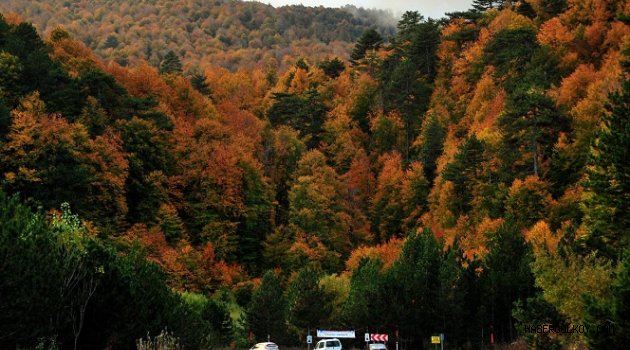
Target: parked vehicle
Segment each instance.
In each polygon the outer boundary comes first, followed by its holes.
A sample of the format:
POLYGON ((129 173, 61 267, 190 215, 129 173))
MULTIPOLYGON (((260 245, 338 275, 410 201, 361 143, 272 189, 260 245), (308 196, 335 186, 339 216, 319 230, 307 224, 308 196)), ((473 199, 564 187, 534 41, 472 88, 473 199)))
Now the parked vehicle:
POLYGON ((372 343, 368 345, 368 350, 387 350, 387 348, 385 344, 383 343, 372 343))
POLYGON ((264 342, 262 343, 258 343, 253 346, 250 350, 279 350, 278 345, 272 342, 264 342))
POLYGON ((323 339, 317 342, 315 347, 314 350, 342 350, 342 345, 339 339, 334 338, 332 339, 323 339))

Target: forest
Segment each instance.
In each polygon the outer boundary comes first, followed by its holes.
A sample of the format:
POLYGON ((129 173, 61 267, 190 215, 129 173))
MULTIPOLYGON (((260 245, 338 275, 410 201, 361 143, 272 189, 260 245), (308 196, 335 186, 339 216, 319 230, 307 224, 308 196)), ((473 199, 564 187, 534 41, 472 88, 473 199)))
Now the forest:
POLYGON ((390 12, 376 9, 368 10, 348 5, 340 9, 317 7, 293 6, 274 7, 253 1, 217 0, 141 0, 137 1, 115 0, 4 0, 0 5, 0 10, 15 12, 29 19, 37 29, 46 33, 60 26, 89 47, 102 59, 115 61, 122 65, 136 65, 141 59, 157 66, 169 50, 176 52, 186 68, 197 69, 207 62, 229 69, 277 66, 284 70, 290 66, 301 56, 316 59, 332 56, 345 56, 355 40, 366 30, 374 27, 381 35, 390 36, 395 33, 397 21, 390 12))
MULTIPOLYGON (((283 348, 304 348, 308 330, 330 329, 389 334, 389 349, 432 349, 431 336, 444 333, 446 349, 512 348, 517 349, 624 349, 630 342, 630 58, 630 2, 615 0, 474 0, 471 9, 433 20, 410 10, 390 27, 376 24, 389 15, 386 11, 271 6, 237 1, 139 1, 127 6, 121 1, 8 1, 0 7, 0 349, 156 349, 232 349, 244 349, 269 339, 283 348), (275 38, 268 46, 237 41, 241 35, 263 42, 265 22, 275 38), (217 27, 205 44, 197 46, 194 33, 217 27), (534 332, 543 326, 586 331, 534 332), (155 17, 173 16, 173 25, 159 26, 155 17), (148 22, 135 28, 138 15, 148 22)), ((342 341, 346 349, 366 347, 362 337, 342 341)))

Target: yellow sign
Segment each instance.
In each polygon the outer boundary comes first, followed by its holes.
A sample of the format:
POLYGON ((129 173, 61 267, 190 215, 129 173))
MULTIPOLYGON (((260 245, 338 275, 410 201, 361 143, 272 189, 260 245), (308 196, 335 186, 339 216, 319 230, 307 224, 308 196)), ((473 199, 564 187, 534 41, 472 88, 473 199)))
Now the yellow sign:
POLYGON ((431 343, 434 344, 440 344, 440 336, 432 336, 431 339, 431 343))

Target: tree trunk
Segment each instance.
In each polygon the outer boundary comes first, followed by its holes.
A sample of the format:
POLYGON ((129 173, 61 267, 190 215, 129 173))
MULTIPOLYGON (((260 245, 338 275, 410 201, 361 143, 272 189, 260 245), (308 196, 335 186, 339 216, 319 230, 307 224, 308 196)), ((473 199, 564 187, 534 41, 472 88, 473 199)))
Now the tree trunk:
POLYGON ((538 145, 536 140, 534 140, 533 143, 533 163, 534 175, 537 177, 539 177, 538 168, 538 145))

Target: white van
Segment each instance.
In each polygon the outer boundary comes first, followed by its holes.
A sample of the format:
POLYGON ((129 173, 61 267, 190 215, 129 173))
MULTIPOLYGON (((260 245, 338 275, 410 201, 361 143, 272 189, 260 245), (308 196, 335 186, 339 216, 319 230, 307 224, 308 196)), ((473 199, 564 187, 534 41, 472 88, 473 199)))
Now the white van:
POLYGON ((315 347, 314 350, 342 350, 342 345, 339 339, 335 338, 331 339, 323 339, 317 342, 315 347))

